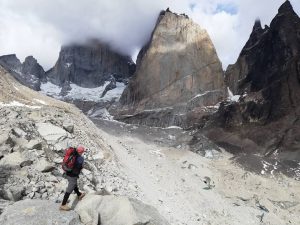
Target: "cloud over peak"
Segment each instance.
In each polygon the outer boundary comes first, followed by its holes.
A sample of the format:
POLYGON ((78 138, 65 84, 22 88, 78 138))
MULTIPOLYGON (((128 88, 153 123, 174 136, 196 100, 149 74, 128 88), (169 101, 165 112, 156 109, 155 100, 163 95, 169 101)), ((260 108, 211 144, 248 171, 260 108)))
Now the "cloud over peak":
MULTIPOLYGON (((0 55, 14 53, 23 60, 28 55, 33 55, 47 69, 53 66, 58 57, 61 45, 76 42, 83 42, 88 39, 97 38, 108 44, 122 54, 133 55, 146 43, 154 27, 159 12, 168 7, 173 11, 179 13, 185 13, 209 33, 216 48, 224 68, 230 63, 234 63, 241 49, 247 40, 256 18, 260 18, 263 24, 268 24, 277 12, 278 7, 282 4, 283 0, 242 0, 212 0, 208 1, 192 0, 130 0, 126 1, 122 0, 109 1, 105 0, 78 0, 74 1, 62 0, 27 0, 0 0, 0 55)), ((296 12, 300 12, 300 1, 291 0, 296 12)))

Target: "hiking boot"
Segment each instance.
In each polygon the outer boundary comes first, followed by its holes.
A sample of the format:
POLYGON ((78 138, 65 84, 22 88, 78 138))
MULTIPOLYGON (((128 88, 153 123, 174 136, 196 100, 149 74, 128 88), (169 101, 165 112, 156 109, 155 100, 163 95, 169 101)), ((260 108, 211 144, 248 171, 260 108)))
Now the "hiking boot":
POLYGON ((79 195, 78 197, 79 201, 82 200, 85 195, 85 193, 81 193, 80 197, 79 195))
POLYGON ((71 209, 69 206, 65 205, 61 205, 59 208, 59 210, 66 211, 70 211, 71 209))

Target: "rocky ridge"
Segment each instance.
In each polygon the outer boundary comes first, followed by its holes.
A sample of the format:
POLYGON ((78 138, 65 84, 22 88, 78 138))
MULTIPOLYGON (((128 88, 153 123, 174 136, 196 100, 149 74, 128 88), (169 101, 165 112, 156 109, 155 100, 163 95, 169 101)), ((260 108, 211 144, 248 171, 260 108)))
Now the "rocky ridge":
POLYGON ((127 122, 142 123, 157 126, 184 125, 188 124, 191 117, 207 113, 202 109, 208 106, 213 107, 226 95, 225 92, 222 67, 217 55, 214 47, 206 31, 202 29, 190 19, 183 15, 178 15, 167 10, 160 14, 149 42, 143 48, 138 55, 136 72, 128 85, 124 91, 120 100, 121 105, 121 109, 118 113, 117 118, 127 122), (163 116, 163 120, 159 119, 163 116))
POLYGON ((257 166, 257 158, 252 154, 259 154, 271 165, 277 168, 290 168, 290 172, 295 176, 299 173, 300 147, 299 137, 300 125, 299 121, 300 111, 300 72, 299 68, 300 38, 299 34, 300 28, 300 20, 289 1, 285 1, 285 3, 279 8, 278 13, 272 21, 271 24, 263 29, 259 21, 256 21, 249 39, 242 51, 236 63, 229 66, 226 72, 226 84, 239 101, 222 102, 218 111, 215 115, 205 121, 199 122, 199 127, 205 128, 204 133, 219 145, 238 155, 237 159, 240 163, 247 164, 247 160, 251 165, 245 165, 250 167, 257 166))
POLYGON ((17 55, 14 54, 10 55, 4 55, 0 57, 0 65, 4 67, 7 71, 8 69, 12 75, 22 84, 34 90, 39 91, 40 89, 41 82, 45 81, 45 72, 41 65, 39 65, 37 61, 34 57, 30 56, 26 57, 24 62, 22 64, 20 61, 16 56, 17 55))

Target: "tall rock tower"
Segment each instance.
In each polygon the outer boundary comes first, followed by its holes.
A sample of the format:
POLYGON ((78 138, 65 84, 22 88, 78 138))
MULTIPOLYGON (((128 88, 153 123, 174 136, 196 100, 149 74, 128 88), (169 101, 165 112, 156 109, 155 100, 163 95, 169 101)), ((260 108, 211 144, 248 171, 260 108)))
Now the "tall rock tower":
MULTIPOLYGON (((123 113, 139 113, 145 110, 153 110, 168 107, 176 108, 178 114, 186 113, 191 110, 197 107, 210 106, 214 105, 218 102, 225 96, 224 87, 224 80, 222 66, 207 32, 185 15, 178 15, 167 10, 160 13, 158 20, 149 42, 141 51, 138 56, 136 73, 125 90, 120 100, 122 106, 123 113)), ((165 121, 168 125, 172 125, 172 121, 165 121)))

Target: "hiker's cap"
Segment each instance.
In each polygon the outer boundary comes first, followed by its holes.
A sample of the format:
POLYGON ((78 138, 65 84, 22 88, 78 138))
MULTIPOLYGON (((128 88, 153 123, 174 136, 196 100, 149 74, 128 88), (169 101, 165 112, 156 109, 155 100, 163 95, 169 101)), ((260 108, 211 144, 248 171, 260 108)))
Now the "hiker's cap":
POLYGON ((82 154, 85 150, 86 149, 82 146, 78 146, 77 148, 77 152, 80 154, 82 154))

